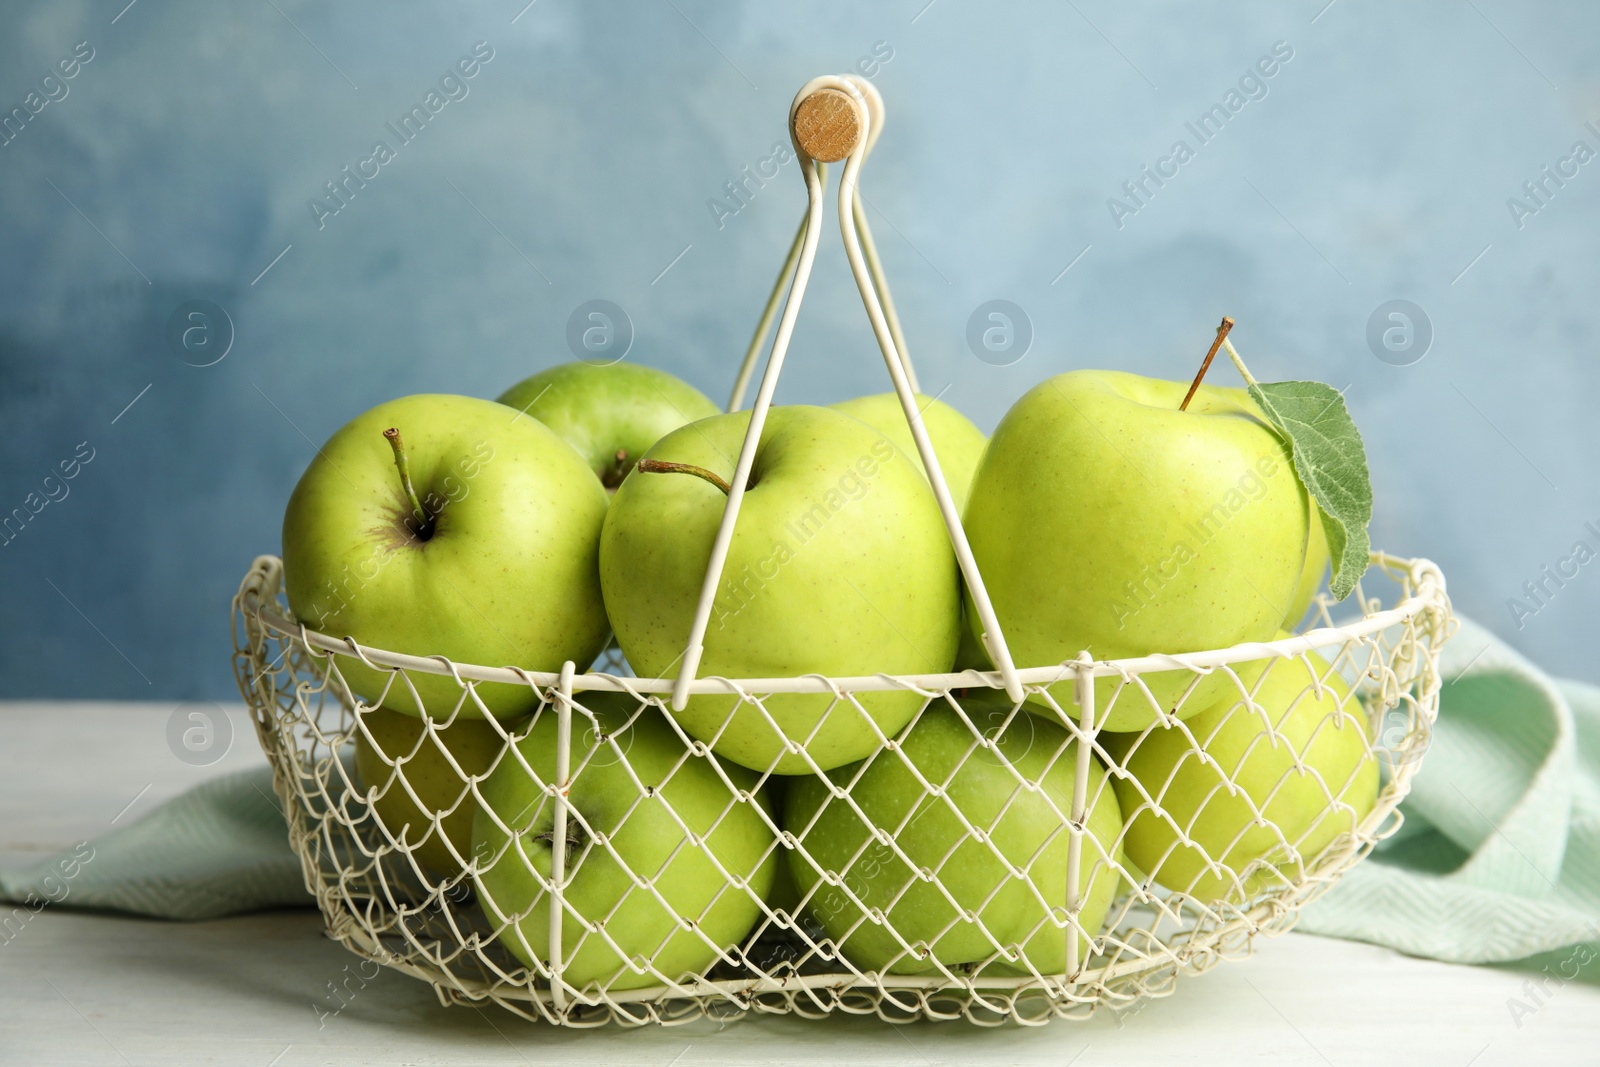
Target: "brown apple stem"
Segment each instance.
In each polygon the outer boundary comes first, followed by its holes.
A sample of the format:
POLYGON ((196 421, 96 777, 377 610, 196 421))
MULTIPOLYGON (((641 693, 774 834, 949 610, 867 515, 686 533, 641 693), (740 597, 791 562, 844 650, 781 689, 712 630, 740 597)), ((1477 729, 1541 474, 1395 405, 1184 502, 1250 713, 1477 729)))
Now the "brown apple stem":
POLYGON ((621 483, 630 469, 629 462, 629 452, 625 449, 618 449, 602 478, 602 482, 607 489, 614 492, 621 483))
POLYGON ((1230 317, 1224 316, 1217 330, 1216 336, 1207 353, 1202 364, 1180 406, 1180 411, 1185 411, 1198 389, 1214 358, 1235 323, 1230 317))
POLYGON ((651 459, 642 459, 634 469, 646 473, 681 473, 696 476, 714 485, 725 494, 731 493, 731 485, 715 473, 705 468, 691 464, 651 459))
POLYGON ((417 527, 414 532, 426 540, 426 531, 430 524, 430 519, 423 507, 415 490, 410 473, 408 460, 399 428, 391 427, 383 431, 383 435, 388 441, 393 451, 395 461, 404 491, 412 506, 416 516, 417 527))

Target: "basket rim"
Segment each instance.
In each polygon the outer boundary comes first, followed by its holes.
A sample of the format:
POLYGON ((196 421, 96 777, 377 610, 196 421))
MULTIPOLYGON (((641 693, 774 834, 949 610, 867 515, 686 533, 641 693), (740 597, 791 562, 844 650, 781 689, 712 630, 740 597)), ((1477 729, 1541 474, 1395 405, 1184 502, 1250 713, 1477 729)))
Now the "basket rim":
MULTIPOLYGON (((1404 558, 1373 550, 1369 563, 1415 591, 1392 608, 1371 612, 1347 624, 1313 629, 1287 638, 1262 642, 1244 642, 1225 648, 1177 654, 1163 653, 1109 660, 1078 659, 1047 666, 1019 668, 1016 676, 1026 686, 1045 686, 1077 678, 1081 671, 1094 678, 1115 677, 1130 681, 1140 675, 1181 669, 1204 675, 1231 664, 1271 658, 1291 658, 1350 640, 1370 636, 1444 604, 1446 583, 1438 566, 1424 557, 1404 558)), ((455 662, 443 656, 417 656, 360 644, 353 637, 338 638, 310 629, 277 606, 283 567, 281 557, 265 555, 256 558, 235 599, 236 610, 266 629, 326 655, 340 655, 360 660, 372 668, 454 677, 460 683, 494 683, 522 685, 545 691, 563 685, 563 673, 455 662)), ((766 678, 731 678, 711 674, 693 680, 687 692, 694 695, 799 694, 911 690, 931 694, 962 688, 1005 689, 1001 671, 969 671, 907 675, 878 674, 832 678, 819 674, 766 678)), ((637 695, 671 696, 677 679, 628 677, 601 672, 575 671, 567 683, 572 692, 619 692, 637 695)), ((1358 585, 1357 600, 1367 602, 1358 585)))

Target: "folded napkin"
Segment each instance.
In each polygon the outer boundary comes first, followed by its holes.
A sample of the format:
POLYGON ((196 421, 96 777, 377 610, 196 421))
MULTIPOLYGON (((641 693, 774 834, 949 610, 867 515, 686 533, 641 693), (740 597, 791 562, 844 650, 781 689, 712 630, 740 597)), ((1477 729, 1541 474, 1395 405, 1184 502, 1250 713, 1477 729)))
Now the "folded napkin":
MULTIPOLYGON (((1517 960, 1582 942, 1600 941, 1600 688, 1549 678, 1482 628, 1463 620, 1460 632, 1444 649, 1442 708, 1432 744, 1405 803, 1403 827, 1301 914, 1298 930, 1386 945, 1410 954, 1471 963, 1517 960)), ((142 820, 25 871, 0 875, 0 896, 37 910, 43 903, 196 921, 254 909, 312 904, 272 790, 270 770, 263 768, 211 781, 159 807, 142 820)))
POLYGON ((1512 961, 1577 943, 1600 941, 1600 688, 1551 678, 1479 626, 1463 619, 1457 635, 1443 648, 1441 710, 1433 740, 1402 808, 1406 823, 1367 860, 1346 873, 1324 896, 1302 911, 1297 930, 1386 945, 1410 954, 1466 963, 1512 961))
POLYGON ((208 781, 152 810, 146 817, 33 867, 0 874, 0 896, 35 912, 47 906, 114 911, 168 919, 201 920, 260 909, 315 904, 306 888, 300 862, 289 848, 286 824, 274 792, 271 767, 265 766, 208 781))

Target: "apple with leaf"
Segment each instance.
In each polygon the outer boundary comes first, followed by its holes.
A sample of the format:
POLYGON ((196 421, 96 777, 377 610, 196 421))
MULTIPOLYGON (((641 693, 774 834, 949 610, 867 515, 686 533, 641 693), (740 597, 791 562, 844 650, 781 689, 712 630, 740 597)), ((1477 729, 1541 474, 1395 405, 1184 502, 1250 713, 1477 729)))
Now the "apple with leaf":
MULTIPOLYGON (((1227 318, 1191 386, 1109 371, 1073 371, 1048 380, 1029 391, 1000 421, 973 480, 963 522, 1013 658, 1021 666, 1043 666, 1073 660, 1083 649, 1099 660, 1199 651, 1270 639, 1318 584, 1322 557, 1312 530, 1319 525, 1333 563, 1331 593, 1336 600, 1348 595, 1367 565, 1371 493, 1364 448, 1339 392, 1317 382, 1257 383, 1226 336, 1233 320, 1227 318), (1225 348, 1248 385, 1243 391, 1203 385, 1201 381, 1218 348, 1225 348)), ((1095 682, 1099 726, 1112 730, 1142 729, 1164 712, 1195 715, 1221 695, 1221 679, 1180 668, 1141 675, 1148 692, 1105 676, 1095 682)), ((1068 678, 1034 697, 1042 712, 1054 716, 1071 707, 1073 682, 1068 678)))

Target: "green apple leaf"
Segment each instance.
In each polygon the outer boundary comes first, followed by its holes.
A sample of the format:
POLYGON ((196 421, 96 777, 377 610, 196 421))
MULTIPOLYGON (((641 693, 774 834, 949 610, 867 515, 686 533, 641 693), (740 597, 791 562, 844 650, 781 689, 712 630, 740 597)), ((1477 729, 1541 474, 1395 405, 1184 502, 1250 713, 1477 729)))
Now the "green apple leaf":
POLYGON ((1370 544, 1367 527, 1372 515, 1372 487, 1363 441, 1340 393, 1322 382, 1291 381, 1272 383, 1250 383, 1247 391, 1290 444, 1296 472, 1318 506, 1332 562, 1330 589, 1335 601, 1347 597, 1368 566, 1370 544))

